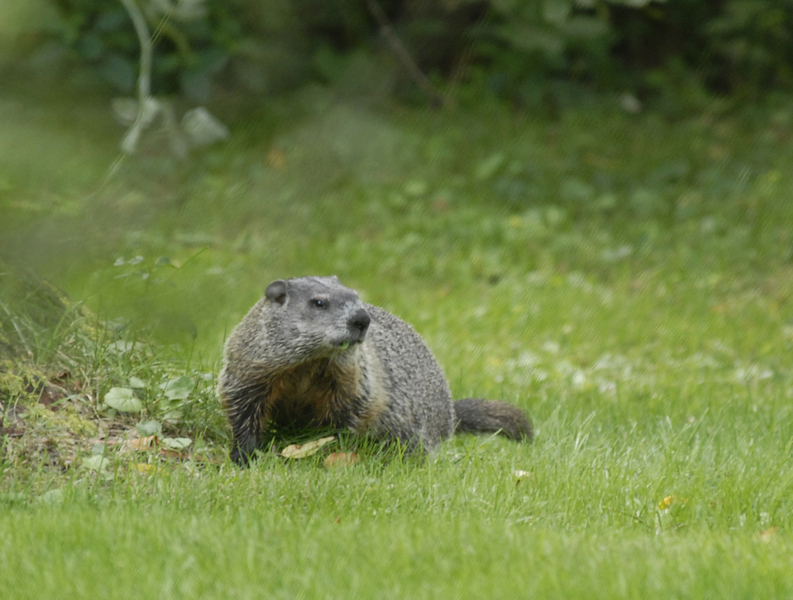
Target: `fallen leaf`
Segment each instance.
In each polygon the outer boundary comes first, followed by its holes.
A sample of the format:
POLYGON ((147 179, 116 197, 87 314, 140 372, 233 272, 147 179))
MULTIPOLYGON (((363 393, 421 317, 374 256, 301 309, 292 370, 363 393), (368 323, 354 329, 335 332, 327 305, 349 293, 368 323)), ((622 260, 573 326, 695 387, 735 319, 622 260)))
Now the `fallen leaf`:
POLYGON ((285 165, 286 160, 286 156, 284 151, 277 148, 272 148, 267 152, 266 162, 268 166, 277 170, 282 169, 285 165))
POLYGON ((359 462, 360 458, 356 453, 350 452, 334 452, 327 456, 324 462, 324 467, 329 468, 346 467, 359 462))
POLYGON ((144 451, 156 442, 156 436, 152 435, 147 437, 137 438, 127 440, 123 443, 125 448, 130 450, 137 451, 144 451))
POLYGON ((159 454, 164 457, 173 458, 181 460, 186 460, 190 458, 190 454, 187 452, 182 452, 165 448, 159 448, 159 454))
POLYGON ((766 543, 769 543, 776 533, 777 527, 775 526, 761 532, 759 535, 760 540, 766 543))
POLYGON ((450 206, 450 202, 446 198, 442 197, 439 197, 433 200, 432 206, 434 211, 438 213, 443 213, 449 210, 450 206))
POLYGON ((327 437, 311 441, 304 444, 293 444, 288 446, 281 451, 281 457, 297 459, 309 457, 314 454, 323 446, 336 439, 334 435, 327 437))

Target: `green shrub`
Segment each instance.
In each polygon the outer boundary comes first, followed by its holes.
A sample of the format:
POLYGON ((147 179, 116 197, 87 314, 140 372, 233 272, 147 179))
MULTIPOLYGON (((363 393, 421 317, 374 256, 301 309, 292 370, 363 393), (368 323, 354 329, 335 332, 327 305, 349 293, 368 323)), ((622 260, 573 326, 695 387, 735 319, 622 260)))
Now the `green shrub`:
MULTIPOLYGON (((568 83, 600 90, 630 91, 646 99, 677 89, 753 97, 771 89, 789 88, 793 82, 793 3, 773 0, 726 0, 722 2, 625 0, 451 0, 443 2, 379 0, 390 24, 421 69, 437 81, 480 81, 491 93, 534 107, 548 99, 562 103, 568 83)), ((343 75, 348 57, 391 55, 393 50, 380 34, 381 26, 364 0, 137 0, 156 39, 153 76, 154 94, 182 94, 194 101, 207 102, 221 89, 254 96, 274 93, 312 81, 348 84, 343 75)), ((57 35, 79 60, 92 66, 120 92, 131 93, 136 79, 140 48, 131 20, 119 0, 52 0, 61 13, 57 35)))

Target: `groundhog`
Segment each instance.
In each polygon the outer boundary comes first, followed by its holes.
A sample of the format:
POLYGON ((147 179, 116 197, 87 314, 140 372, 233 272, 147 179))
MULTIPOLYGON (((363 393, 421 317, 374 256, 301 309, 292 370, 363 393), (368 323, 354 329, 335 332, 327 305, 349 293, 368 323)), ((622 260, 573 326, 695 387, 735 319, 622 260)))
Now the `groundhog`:
POLYGON ((406 322, 378 307, 363 303, 355 291, 346 287, 335 277, 305 277, 271 282, 264 296, 234 329, 225 346, 224 363, 217 389, 230 422, 234 440, 231 459, 246 465, 256 449, 264 449, 274 430, 322 428, 344 429, 383 440, 397 440, 410 450, 427 452, 454 432, 497 432, 516 440, 529 440, 533 436, 530 422, 520 410, 504 402, 466 399, 454 402, 442 369, 418 333, 406 322))

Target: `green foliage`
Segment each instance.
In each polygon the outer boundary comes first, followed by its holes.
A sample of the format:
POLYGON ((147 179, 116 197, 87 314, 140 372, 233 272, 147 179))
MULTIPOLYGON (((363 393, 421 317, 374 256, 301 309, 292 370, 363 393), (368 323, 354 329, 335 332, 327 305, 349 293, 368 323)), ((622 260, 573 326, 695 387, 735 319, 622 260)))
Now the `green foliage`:
MULTIPOLYGON (((180 3, 164 1, 138 2, 144 10, 152 37, 156 42, 152 78, 153 90, 159 94, 181 92, 195 100, 206 100, 210 91, 212 77, 222 71, 228 63, 230 54, 242 33, 240 19, 234 15, 234 5, 227 2, 204 3, 200 0, 180 3)), ((106 80, 120 92, 131 93, 137 80, 140 45, 129 15, 118 0, 55 0, 62 14, 62 38, 75 49, 82 60, 94 65, 106 80)))
MULTIPOLYGON (((151 90, 158 95, 180 93, 197 102, 207 102, 221 84, 255 95, 285 89, 305 80, 310 74, 311 55, 319 48, 326 48, 333 36, 350 37, 359 41, 364 34, 365 14, 351 2, 329 4, 311 0, 253 2, 246 0, 192 0, 188 2, 171 2, 167 0, 135 0, 142 9, 155 44, 151 90), (324 36, 314 34, 321 29, 329 32, 324 36)), ((62 40, 76 51, 81 60, 91 64, 118 92, 131 93, 137 76, 140 47, 130 18, 118 0, 55 0, 62 15, 60 33, 62 40)), ((341 44, 346 50, 352 44, 341 44)))
POLYGON ((789 88, 793 83, 793 38, 791 27, 793 20, 793 5, 789 2, 755 2, 748 0, 730 0, 725 3, 723 11, 705 25, 703 30, 721 63, 709 69, 706 77, 726 90, 735 90, 750 94, 772 87, 789 88))
POLYGON ((567 75, 580 81, 602 80, 607 78, 610 58, 609 51, 614 35, 610 28, 607 11, 603 5, 597 10, 594 3, 580 3, 573 0, 545 0, 541 2, 528 2, 521 0, 498 0, 492 4, 494 19, 476 29, 478 55, 486 60, 486 84, 497 94, 510 96, 529 105, 541 104, 548 90, 546 80, 567 75))
POLYGON ((140 412, 143 407, 140 401, 135 396, 132 390, 127 388, 112 387, 104 397, 104 401, 107 406, 121 412, 140 412))
POLYGON ((700 89, 717 94, 732 93, 750 97, 769 89, 790 87, 793 40, 789 33, 793 15, 793 4, 769 1, 733 0, 723 3, 707 3, 694 0, 679 2, 592 0, 581 2, 570 0, 550 0, 531 2, 501 0, 491 5, 495 18, 490 26, 479 29, 483 38, 479 54, 488 57, 484 77, 490 88, 534 107, 548 101, 564 105, 570 95, 581 91, 566 92, 552 83, 555 78, 597 86, 602 89, 633 89, 644 97, 673 96, 676 103, 695 101, 703 105, 700 89))
MULTIPOLYGON (((712 94, 736 94, 744 98, 793 85, 793 38, 790 34, 793 5, 773 0, 728 0, 724 2, 637 0, 456 0, 439 3, 379 0, 392 27, 419 66, 436 81, 472 82, 525 107, 554 110, 577 101, 585 89, 630 91, 643 100, 660 99, 661 105, 680 109, 702 106, 712 94)), ((155 40, 153 87, 154 94, 181 94, 201 104, 237 91, 243 98, 270 95, 311 82, 333 83, 352 93, 408 89, 412 83, 380 34, 381 25, 362 1, 284 0, 194 0, 178 3, 167 0, 138 0, 155 40)), ((60 10, 60 24, 45 27, 121 93, 131 94, 137 76, 140 46, 130 19, 119 0, 53 0, 60 10)))

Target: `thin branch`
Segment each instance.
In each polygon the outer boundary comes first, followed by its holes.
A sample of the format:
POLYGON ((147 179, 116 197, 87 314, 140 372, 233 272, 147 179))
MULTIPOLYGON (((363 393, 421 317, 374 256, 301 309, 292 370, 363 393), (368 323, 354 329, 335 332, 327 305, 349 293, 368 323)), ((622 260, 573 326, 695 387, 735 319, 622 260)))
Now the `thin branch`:
POLYGON ((141 54, 140 71, 138 81, 138 100, 137 115, 135 121, 124 137, 121 147, 126 154, 133 154, 144 124, 144 117, 147 105, 151 97, 151 77, 153 46, 145 18, 134 0, 120 0, 133 22, 141 48, 141 54))
POLYGON ((616 509, 615 512, 628 517, 652 531, 654 529, 650 525, 640 518, 634 515, 622 510, 616 509))
POLYGON ((365 0, 368 8, 380 26, 382 35, 386 39, 395 55, 407 71, 410 77, 431 100, 435 105, 445 106, 449 103, 434 86, 418 66, 404 45, 391 26, 385 13, 376 0, 365 0))
POLYGON ((142 101, 150 96, 150 87, 153 47, 145 18, 134 0, 120 0, 132 19, 141 48, 141 63, 139 81, 139 100, 142 101))

